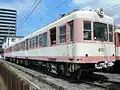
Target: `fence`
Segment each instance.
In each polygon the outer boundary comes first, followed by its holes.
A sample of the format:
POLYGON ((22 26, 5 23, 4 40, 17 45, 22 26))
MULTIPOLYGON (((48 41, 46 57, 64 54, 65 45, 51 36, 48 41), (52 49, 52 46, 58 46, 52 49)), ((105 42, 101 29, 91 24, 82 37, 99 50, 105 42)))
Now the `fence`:
POLYGON ((18 76, 16 72, 15 74, 15 70, 14 72, 13 70, 9 68, 10 67, 2 62, 0 62, 0 74, 4 82, 5 86, 7 90, 40 90, 35 86, 28 80, 23 77, 22 78, 19 74, 18 76))

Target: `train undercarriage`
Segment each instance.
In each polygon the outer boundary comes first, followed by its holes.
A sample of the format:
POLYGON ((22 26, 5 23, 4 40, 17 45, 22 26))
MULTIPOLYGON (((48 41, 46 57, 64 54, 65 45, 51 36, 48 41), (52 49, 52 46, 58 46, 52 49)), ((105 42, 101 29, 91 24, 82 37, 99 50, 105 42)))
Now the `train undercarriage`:
POLYGON ((113 70, 114 65, 115 63, 111 61, 107 62, 109 61, 104 61, 100 62, 99 61, 96 65, 95 63, 95 69, 99 71, 107 71, 112 72, 113 70))
POLYGON ((92 75, 95 68, 95 63, 85 63, 81 64, 79 63, 75 63, 59 62, 55 62, 49 61, 49 62, 47 61, 33 60, 28 59, 24 60, 26 59, 12 58, 6 57, 5 60, 8 61, 12 62, 13 63, 19 64, 24 66, 31 67, 33 66, 39 68, 46 68, 47 71, 58 75, 67 76, 71 77, 71 76, 76 78, 77 79, 81 79, 79 78, 85 77, 89 75, 89 76, 92 75))

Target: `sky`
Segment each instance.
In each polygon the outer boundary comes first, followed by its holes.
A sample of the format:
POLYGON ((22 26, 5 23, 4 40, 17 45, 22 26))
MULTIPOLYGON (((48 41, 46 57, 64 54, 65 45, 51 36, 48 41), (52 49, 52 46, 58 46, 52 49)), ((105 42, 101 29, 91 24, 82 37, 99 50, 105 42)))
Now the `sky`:
POLYGON ((115 21, 116 24, 120 24, 120 0, 4 0, 0 0, 0 8, 8 8, 12 9, 17 10, 17 35, 20 36, 25 36, 37 30, 38 30, 51 22, 52 22, 60 17, 60 14, 63 14, 68 13, 76 9, 89 10, 100 8, 104 8, 104 12, 109 15, 113 17, 115 21), (24 21, 23 19, 29 11, 33 9, 35 4, 34 5, 35 1, 37 1, 37 6, 33 13, 31 13, 28 19, 24 21))

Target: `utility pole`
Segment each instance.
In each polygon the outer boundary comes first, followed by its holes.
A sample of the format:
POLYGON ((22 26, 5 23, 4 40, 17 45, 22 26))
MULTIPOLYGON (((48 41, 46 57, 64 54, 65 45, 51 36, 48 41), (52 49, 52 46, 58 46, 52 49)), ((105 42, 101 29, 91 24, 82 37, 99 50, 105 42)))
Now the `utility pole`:
POLYGON ((8 33, 8 45, 9 47, 9 42, 10 30, 10 26, 9 24, 8 33))

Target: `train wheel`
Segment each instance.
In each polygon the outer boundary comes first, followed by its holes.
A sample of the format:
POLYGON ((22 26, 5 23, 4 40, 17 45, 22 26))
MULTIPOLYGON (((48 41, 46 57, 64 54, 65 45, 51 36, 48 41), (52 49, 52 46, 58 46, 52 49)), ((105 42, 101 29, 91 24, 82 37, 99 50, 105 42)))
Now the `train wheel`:
POLYGON ((80 69, 79 71, 76 78, 78 79, 76 80, 80 80, 80 79, 82 75, 82 71, 80 69))
POLYGON ((69 77, 70 75, 71 77, 71 72, 67 71, 66 70, 65 75, 69 77))
POLYGON ((64 72, 64 65, 59 64, 58 66, 57 64, 57 74, 59 75, 63 75, 61 76, 65 75, 64 72))

